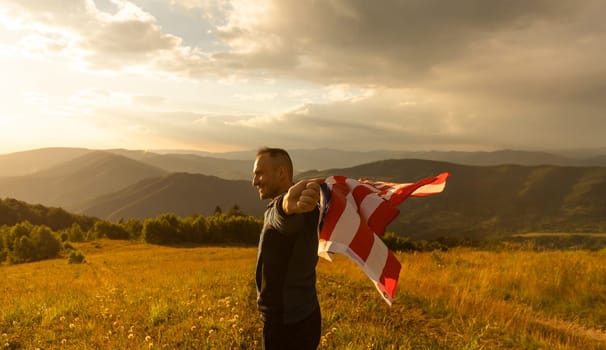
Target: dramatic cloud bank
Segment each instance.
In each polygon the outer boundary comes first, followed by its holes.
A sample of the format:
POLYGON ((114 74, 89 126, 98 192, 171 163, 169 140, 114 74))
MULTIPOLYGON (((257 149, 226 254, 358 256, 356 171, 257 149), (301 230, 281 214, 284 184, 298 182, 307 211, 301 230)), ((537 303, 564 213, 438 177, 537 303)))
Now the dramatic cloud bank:
MULTIPOLYGON (((40 141, 31 147, 44 146, 45 134, 79 130, 78 136, 64 137, 64 143, 93 147, 161 148, 184 147, 214 150, 246 149, 268 144, 292 148, 331 147, 349 149, 547 149, 605 147, 606 111, 606 33, 605 8, 602 1, 445 1, 285 0, 155 0, 3 0, 0 9, 0 67, 16 86, 0 88, 0 128, 11 132, 0 144, 0 149, 29 148, 22 140, 32 122, 49 124, 34 133, 40 141)), ((63 138, 48 137, 45 142, 57 146, 63 138)))

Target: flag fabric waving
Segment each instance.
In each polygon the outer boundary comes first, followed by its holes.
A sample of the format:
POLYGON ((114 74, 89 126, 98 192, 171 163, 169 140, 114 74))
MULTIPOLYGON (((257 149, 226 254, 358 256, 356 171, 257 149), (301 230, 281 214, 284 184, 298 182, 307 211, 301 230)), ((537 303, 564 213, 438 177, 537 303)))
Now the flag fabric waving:
POLYGON ((356 180, 340 176, 327 177, 322 185, 321 217, 319 229, 319 242, 318 255, 330 261, 332 253, 344 254, 361 267, 366 274, 373 282, 387 303, 392 304, 401 267, 400 263, 379 237, 383 235, 387 226, 399 213, 397 206, 410 196, 425 196, 439 193, 444 190, 446 179, 450 174, 446 172, 435 177, 427 178, 414 183, 399 184, 365 179, 356 180))

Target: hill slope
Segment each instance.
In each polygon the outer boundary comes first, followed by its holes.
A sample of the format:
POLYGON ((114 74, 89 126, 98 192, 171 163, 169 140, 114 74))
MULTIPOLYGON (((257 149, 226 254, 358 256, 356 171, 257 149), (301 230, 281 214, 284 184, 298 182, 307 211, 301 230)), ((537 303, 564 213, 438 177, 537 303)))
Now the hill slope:
POLYGON ((28 151, 18 152, 0 155, 0 177, 15 176, 21 176, 35 173, 79 157, 94 151, 82 148, 45 148, 28 151))
POLYGON ((82 229, 87 230, 91 228, 97 219, 95 218, 72 214, 60 208, 48 207, 40 205, 32 205, 25 202, 8 198, 6 199, 0 199, 0 226, 5 225, 12 226, 23 221, 28 221, 35 225, 45 225, 54 230, 60 230, 69 227, 74 223, 78 223, 82 229))
MULTIPOLYGON (((179 172, 197 173, 216 176, 228 179, 235 179, 246 180, 250 179, 254 160, 254 155, 249 159, 244 160, 219 158, 211 156, 204 156, 196 154, 187 154, 175 153, 161 154, 139 150, 114 149, 101 151, 81 148, 45 148, 33 150, 0 155, 0 178, 30 175, 47 172, 54 168, 56 172, 64 163, 74 160, 82 156, 99 152, 104 152, 125 157, 163 170, 168 173, 179 172)), ((70 166, 74 166, 73 162, 70 166)))
POLYGON ((181 172, 202 174, 220 177, 226 179, 250 180, 251 176, 254 157, 248 160, 227 159, 201 155, 195 152, 197 154, 181 153, 168 153, 162 154, 145 151, 139 151, 120 149, 107 150, 109 152, 127 157, 141 162, 164 170, 169 173, 181 172))
POLYGON ((94 151, 61 164, 30 175, 16 177, 0 178, 0 197, 11 197, 31 203, 39 203, 51 206, 60 206, 71 210, 80 203, 97 196, 118 190, 146 178, 155 177, 166 174, 165 171, 125 157, 102 151, 94 151))
POLYGON ((170 172, 181 172, 202 174, 220 177, 225 179, 242 180, 249 180, 252 175, 252 166, 253 160, 232 160, 186 154, 173 154, 159 155, 155 154, 142 160, 145 163, 170 172))
POLYGON ((141 219, 156 216, 163 213, 174 213, 181 216, 186 216, 194 214, 212 215, 217 205, 226 211, 237 205, 243 212, 250 215, 261 216, 266 204, 260 200, 250 181, 229 180, 199 174, 175 173, 167 176, 144 180, 120 191, 91 200, 79 208, 79 212, 108 219, 115 220, 122 218, 137 218, 141 219))
POLYGON ((606 232, 606 167, 587 167, 525 166, 509 165, 478 167, 420 160, 387 160, 345 169, 335 169, 318 172, 309 172, 299 175, 303 177, 322 177, 332 175, 342 175, 354 178, 364 177, 395 182, 413 182, 448 170, 452 174, 443 193, 433 196, 421 198, 411 198, 400 205, 401 213, 388 229, 408 236, 419 238, 446 236, 473 237, 479 238, 497 234, 537 231, 567 231, 606 232))

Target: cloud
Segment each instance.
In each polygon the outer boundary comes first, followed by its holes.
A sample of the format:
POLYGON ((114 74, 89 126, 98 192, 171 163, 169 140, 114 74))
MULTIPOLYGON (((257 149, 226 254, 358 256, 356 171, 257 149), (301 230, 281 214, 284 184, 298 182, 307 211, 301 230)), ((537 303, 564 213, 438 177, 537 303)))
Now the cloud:
POLYGON ((161 96, 139 95, 138 95, 130 97, 133 104, 141 106, 156 106, 160 105, 164 103, 166 99, 162 96, 161 96))
POLYGON ((403 95, 412 96, 417 92, 411 91, 402 91, 395 93, 390 90, 376 93, 363 98, 357 98, 324 104, 308 104, 284 113, 272 115, 221 115, 209 113, 171 112, 148 112, 143 115, 135 110, 115 109, 98 109, 95 114, 99 120, 121 130, 130 130, 132 125, 146 124, 146 135, 131 135, 130 138, 142 140, 151 135, 171 144, 184 144, 194 148, 205 149, 211 145, 215 147, 247 149, 256 148, 269 142, 291 148, 339 147, 353 149, 418 149, 429 144, 457 148, 469 140, 469 135, 462 131, 464 127, 445 123, 441 113, 436 112, 436 108, 431 102, 397 105, 403 95), (453 133, 458 128, 459 134, 453 133))
POLYGON ((23 48, 36 48, 41 56, 71 49, 72 59, 86 64, 91 69, 119 70, 142 66, 157 70, 169 72, 178 71, 187 76, 190 69, 186 66, 199 65, 205 61, 203 55, 191 47, 183 46, 181 38, 171 34, 163 32, 155 17, 127 0, 112 0, 117 9, 115 13, 105 12, 97 8, 93 0, 52 0, 46 1, 24 0, 6 0, 5 10, 17 19, 18 26, 13 25, 14 29, 29 33, 30 40, 22 43, 23 48), (178 64, 168 65, 164 63, 173 61, 178 64))
POLYGON ((405 136, 399 139, 412 140, 422 145, 424 140, 431 140, 438 146, 477 143, 477 147, 542 148, 571 147, 566 145, 600 146, 600 135, 606 128, 603 112, 606 108, 606 60, 602 59, 606 48, 606 23, 602 17, 602 1, 514 1, 501 3, 472 0, 452 2, 434 1, 384 1, 379 4, 366 1, 259 1, 254 8, 234 1, 220 32, 233 51, 213 55, 214 60, 235 70, 271 71, 276 74, 326 84, 376 88, 377 96, 367 101, 363 109, 347 110, 348 103, 306 107, 307 120, 324 118, 325 125, 335 125, 332 139, 353 140, 365 139, 363 129, 337 127, 339 120, 347 120, 346 126, 354 125, 352 118, 362 111, 372 119, 361 119, 370 131, 379 120, 393 127, 382 132, 389 136, 379 141, 393 147, 403 145, 392 131, 394 124, 428 123, 440 124, 439 132, 434 134, 417 130, 403 130, 405 136), (385 95, 384 103, 403 103, 393 95, 416 89, 418 93, 407 102, 411 108, 386 107, 368 101, 378 101, 385 95), (432 102, 415 105, 419 99, 432 102))
POLYGON ((214 80, 241 89, 229 94, 233 105, 255 105, 247 111, 260 111, 259 105, 288 99, 296 102, 276 113, 276 108, 245 116, 220 114, 198 107, 183 111, 169 103, 171 94, 129 92, 120 97, 117 92, 85 98, 86 111, 99 117, 122 116, 127 130, 146 130, 139 136, 150 135, 176 143, 182 142, 202 148, 206 145, 253 148, 271 141, 286 147, 409 148, 564 148, 570 145, 591 147, 604 145, 606 94, 606 29, 601 0, 552 0, 491 2, 480 0, 439 1, 295 0, 170 0, 173 12, 169 23, 143 1, 110 0, 113 6, 101 7, 92 0, 3 0, 5 15, 11 18, 10 29, 26 33, 19 45, 26 54, 70 60, 94 70, 134 70, 143 76, 164 75, 195 81, 214 80), (206 35, 216 35, 217 45, 193 45, 196 19, 206 35), (178 15, 188 16, 187 40, 176 32, 178 15), (244 89, 240 86, 270 78, 273 88, 244 89), (286 84, 292 82, 306 82, 305 90, 286 84), (135 108, 145 108, 145 115, 135 108))
POLYGON ((476 103, 422 90, 407 90, 381 89, 367 96, 322 104, 310 103, 283 113, 268 115, 219 115, 211 113, 163 112, 142 115, 132 112, 127 115, 114 111, 106 113, 124 122, 146 123, 151 133, 171 142, 183 144, 193 148, 206 149, 211 146, 229 149, 253 149, 270 142, 288 148, 314 148, 325 147, 364 150, 377 149, 424 150, 431 149, 454 150, 486 150, 507 148, 520 149, 560 149, 572 147, 602 147, 606 121, 597 114, 580 118, 546 118, 545 113, 555 113, 555 107, 551 110, 531 110, 522 115, 514 115, 512 111, 523 110, 516 106, 503 106, 502 110, 494 111, 494 105, 488 102, 480 106, 476 103))
POLYGON ((236 94, 235 97, 243 101, 269 101, 273 100, 277 97, 278 93, 255 93, 257 94, 244 95, 240 94, 236 94))
POLYGON ((286 68, 301 76, 330 83, 351 83, 397 85, 408 84, 412 81, 428 78, 435 67, 467 56, 470 48, 479 43, 493 40, 503 33, 516 28, 525 28, 536 22, 563 20, 574 8, 570 2, 536 1, 532 2, 518 1, 500 3, 471 0, 453 2, 433 1, 383 1, 379 4, 362 0, 354 1, 298 1, 269 0, 255 2, 256 6, 245 6, 234 0, 232 10, 227 14, 228 22, 219 31, 234 50, 216 58, 231 61, 247 62, 244 66, 278 70, 286 68))
POLYGON ((444 86, 443 82, 458 82, 470 87, 485 86, 487 77, 496 72, 507 77, 517 73, 520 78, 528 76, 526 71, 548 71, 541 77, 535 73, 530 77, 545 80, 554 72, 561 72, 564 67, 572 79, 588 70, 587 57, 601 57, 587 54, 603 52, 606 25, 599 15, 600 1, 511 1, 503 3, 468 0, 453 2, 431 1, 383 1, 379 4, 361 0, 298 1, 292 0, 227 1, 189 0, 172 0, 171 5, 184 11, 201 11, 199 15, 217 26, 216 33, 224 45, 212 51, 185 45, 180 37, 165 31, 154 15, 128 1, 112 0, 117 10, 113 13, 104 12, 96 7, 93 0, 52 0, 43 2, 32 0, 7 0, 16 13, 27 13, 27 21, 51 28, 61 28, 79 36, 79 48, 87 51, 86 60, 98 67, 114 69, 143 64, 159 70, 192 78, 239 75, 279 77, 315 81, 324 84, 350 84, 399 88, 430 84, 435 87, 444 86))

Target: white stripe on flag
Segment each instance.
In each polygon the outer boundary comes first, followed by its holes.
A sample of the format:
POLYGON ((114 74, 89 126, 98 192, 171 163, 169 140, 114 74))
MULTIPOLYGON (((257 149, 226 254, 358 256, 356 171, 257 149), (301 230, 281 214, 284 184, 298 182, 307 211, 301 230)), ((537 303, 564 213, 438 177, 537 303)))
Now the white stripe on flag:
POLYGON ((387 248, 380 238, 375 235, 375 239, 370 254, 366 260, 365 264, 364 269, 368 275, 368 277, 374 281, 379 281, 381 275, 385 266, 387 260, 387 256, 388 252, 387 248))
POLYGON ((431 184, 425 185, 421 187, 414 191, 411 195, 417 195, 422 193, 424 194, 428 194, 439 193, 443 191, 445 187, 445 183, 440 183, 442 184, 431 184))
POLYGON ((357 232, 360 225, 360 219, 358 215, 357 211, 355 207, 350 204, 353 202, 353 197, 350 192, 346 197, 347 203, 341 216, 341 218, 348 218, 346 219, 339 219, 333 231, 330 236, 330 240, 335 241, 341 243, 345 245, 349 245, 355 236, 353 233, 357 232))
POLYGON ((359 209, 360 215, 366 222, 370 217, 373 214, 380 204, 385 201, 375 194, 368 194, 362 201, 359 205, 359 209))

